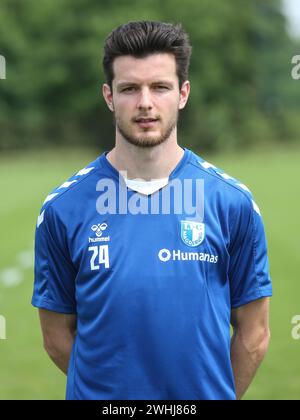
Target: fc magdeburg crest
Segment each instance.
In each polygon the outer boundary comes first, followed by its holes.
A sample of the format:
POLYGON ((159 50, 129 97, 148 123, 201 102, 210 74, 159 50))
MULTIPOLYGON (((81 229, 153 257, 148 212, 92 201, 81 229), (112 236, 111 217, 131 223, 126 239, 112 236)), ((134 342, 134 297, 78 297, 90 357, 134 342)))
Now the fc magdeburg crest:
POLYGON ((191 247, 195 247, 201 244, 203 241, 205 237, 205 225, 204 223, 189 221, 181 221, 181 237, 184 243, 189 246, 191 247))

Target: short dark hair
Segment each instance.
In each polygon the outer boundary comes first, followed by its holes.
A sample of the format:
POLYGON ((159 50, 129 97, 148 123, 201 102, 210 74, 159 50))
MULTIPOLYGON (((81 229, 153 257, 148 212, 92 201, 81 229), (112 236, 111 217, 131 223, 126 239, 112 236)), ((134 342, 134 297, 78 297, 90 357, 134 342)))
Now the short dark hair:
POLYGON ((135 21, 120 26, 113 30, 108 36, 105 41, 104 49, 103 66, 107 84, 111 87, 114 76, 113 67, 113 60, 119 56, 130 55, 140 59, 154 53, 170 53, 175 56, 177 73, 179 81, 179 87, 188 77, 188 72, 190 59, 192 48, 189 41, 189 37, 180 24, 174 24, 155 21, 135 21))

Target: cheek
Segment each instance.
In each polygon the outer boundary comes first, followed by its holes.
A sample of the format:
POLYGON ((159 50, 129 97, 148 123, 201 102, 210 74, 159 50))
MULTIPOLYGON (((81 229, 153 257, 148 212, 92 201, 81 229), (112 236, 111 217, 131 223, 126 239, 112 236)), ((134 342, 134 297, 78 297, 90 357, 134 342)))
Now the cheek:
POLYGON ((171 95, 173 96, 168 96, 162 97, 159 103, 160 108, 164 109, 165 110, 169 113, 171 114, 172 113, 178 109, 180 101, 180 97, 179 96, 175 96, 171 95))
POLYGON ((118 115, 122 117, 131 116, 133 116, 132 115, 134 108, 134 103, 133 105, 132 101, 126 100, 117 100, 119 101, 115 102, 115 110, 118 115))
POLYGON ((165 116, 165 118, 169 119, 174 117, 178 112, 179 108, 179 100, 173 98, 171 101, 170 99, 163 102, 165 103, 160 106, 161 114, 161 115, 165 116))

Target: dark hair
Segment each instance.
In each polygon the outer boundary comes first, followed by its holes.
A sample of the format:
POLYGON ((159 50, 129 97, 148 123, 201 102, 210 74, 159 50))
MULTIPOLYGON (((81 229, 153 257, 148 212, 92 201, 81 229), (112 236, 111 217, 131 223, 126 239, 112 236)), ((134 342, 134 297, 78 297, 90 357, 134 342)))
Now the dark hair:
POLYGON ((171 53, 175 56, 177 73, 179 80, 179 87, 188 77, 188 70, 192 47, 191 47, 187 33, 183 30, 181 24, 174 24, 155 21, 135 21, 118 27, 111 32, 105 40, 104 51, 103 66, 107 84, 111 87, 114 76, 113 67, 113 62, 116 57, 127 55, 131 55, 137 58, 142 58, 154 53, 163 53, 161 52, 171 53))

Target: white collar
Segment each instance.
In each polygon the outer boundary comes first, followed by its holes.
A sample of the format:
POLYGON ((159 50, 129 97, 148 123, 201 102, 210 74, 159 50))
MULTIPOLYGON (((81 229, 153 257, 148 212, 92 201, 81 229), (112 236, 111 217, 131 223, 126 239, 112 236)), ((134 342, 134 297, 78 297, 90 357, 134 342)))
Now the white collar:
POLYGON ((168 184, 169 178, 167 177, 168 178, 156 179, 149 181, 145 181, 137 178, 137 179, 130 180, 126 178, 124 178, 126 185, 131 189, 142 194, 149 195, 157 191, 162 188, 168 184))

